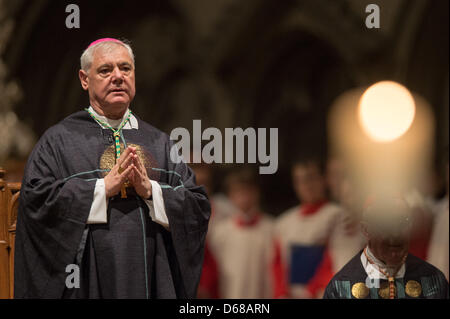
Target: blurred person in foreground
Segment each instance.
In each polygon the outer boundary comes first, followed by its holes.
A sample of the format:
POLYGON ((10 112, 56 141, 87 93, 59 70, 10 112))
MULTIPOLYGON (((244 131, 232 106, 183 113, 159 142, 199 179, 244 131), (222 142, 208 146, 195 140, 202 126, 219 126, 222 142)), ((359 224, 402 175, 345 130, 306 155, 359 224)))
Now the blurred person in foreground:
MULTIPOLYGON (((288 289, 287 298, 321 298, 327 284, 335 272, 339 270, 340 264, 336 262, 338 258, 333 258, 333 254, 338 251, 339 242, 336 238, 342 238, 343 229, 338 226, 344 224, 340 221, 343 216, 343 209, 338 205, 328 201, 326 193, 326 184, 324 168, 321 162, 315 156, 305 156, 298 159, 292 166, 292 175, 293 185, 300 204, 281 214, 276 221, 276 235, 280 242, 281 248, 282 264, 285 265, 284 271, 288 289)), ((354 249, 348 246, 343 249, 354 249)))
POLYGON ((196 185, 194 173, 183 161, 172 161, 173 142, 167 135, 145 122, 129 109, 135 95, 135 67, 133 51, 129 45, 117 39, 105 38, 91 43, 82 55, 79 76, 82 88, 89 93, 90 106, 69 116, 45 132, 35 147, 26 165, 19 202, 15 258, 15 298, 194 298, 200 278, 204 245, 210 213, 210 205, 204 189, 196 185))
POLYGON ((262 212, 259 206, 260 194, 256 173, 247 168, 243 168, 232 172, 227 176, 225 181, 228 196, 230 200, 238 209, 230 218, 217 225, 214 232, 210 234, 210 243, 212 254, 216 259, 219 279, 219 298, 276 298, 285 294, 284 287, 276 285, 285 281, 277 276, 282 276, 280 262, 279 249, 273 235, 273 221, 269 216, 262 212))
POLYGON ((365 208, 361 225, 362 231, 367 240, 367 246, 336 274, 327 286, 324 296, 325 299, 411 299, 417 298, 438 299, 448 298, 449 289, 447 280, 440 270, 419 258, 408 253, 412 228, 412 211, 403 199, 390 196, 378 196, 365 208))

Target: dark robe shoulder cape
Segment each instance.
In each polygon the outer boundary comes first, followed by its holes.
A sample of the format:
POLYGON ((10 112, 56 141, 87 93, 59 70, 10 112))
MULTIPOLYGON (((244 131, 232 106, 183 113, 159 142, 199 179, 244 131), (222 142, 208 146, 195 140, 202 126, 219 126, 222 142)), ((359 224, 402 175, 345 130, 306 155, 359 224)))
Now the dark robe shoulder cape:
MULTIPOLYGON (((442 272, 432 265, 415 256, 409 254, 406 259, 405 263, 406 268, 404 278, 395 278, 395 298, 404 299, 415 299, 419 298, 432 299, 443 299, 448 298, 449 290, 448 282, 442 272)), ((326 299, 382 299, 386 294, 380 293, 380 288, 387 287, 387 280, 383 280, 377 285, 366 281, 367 275, 361 261, 362 250, 346 264, 332 279, 327 286, 323 298, 326 299)))
POLYGON ((15 277, 14 292, 15 298, 191 298, 195 296, 201 272, 205 239, 210 213, 210 205, 203 187, 196 186, 194 172, 184 163, 173 163, 170 158, 170 150, 173 143, 168 136, 137 117, 139 128, 122 130, 121 142, 124 146, 131 145, 136 146, 145 165, 150 179, 155 180, 161 185, 166 213, 169 221, 169 231, 151 220, 148 207, 139 196, 130 194, 123 199, 118 196, 109 199, 107 212, 108 222, 104 224, 86 224, 92 202, 97 179, 103 178, 114 163, 114 141, 111 130, 101 128, 84 110, 71 115, 45 132, 30 155, 26 166, 20 194, 15 249, 15 277), (68 288, 65 281, 71 273, 65 268, 71 264, 80 267, 80 288, 68 288))

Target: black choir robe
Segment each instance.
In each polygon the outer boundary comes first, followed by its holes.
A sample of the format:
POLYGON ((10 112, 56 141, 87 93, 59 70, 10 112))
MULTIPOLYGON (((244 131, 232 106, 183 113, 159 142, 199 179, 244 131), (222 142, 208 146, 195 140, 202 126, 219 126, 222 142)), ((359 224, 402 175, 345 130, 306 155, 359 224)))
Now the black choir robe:
MULTIPOLYGON (((413 255, 409 254, 406 259, 405 264, 405 274, 403 278, 395 278, 395 299, 448 299, 449 295, 449 287, 446 279, 442 272, 432 265, 413 255)), ((387 299, 389 292, 387 280, 382 280, 378 283, 370 282, 366 282, 367 275, 361 261, 361 251, 344 266, 332 279, 327 286, 323 298, 326 299, 387 299)))
POLYGON ((173 144, 167 135, 136 117, 140 128, 122 130, 121 147, 132 145, 138 148, 138 154, 145 165, 150 179, 158 181, 162 188, 165 208, 169 223, 169 231, 150 219, 148 205, 130 189, 127 198, 114 197, 109 199, 106 224, 86 224, 92 203, 96 180, 104 177, 114 164, 114 140, 111 130, 101 128, 84 109, 69 116, 45 132, 31 153, 26 166, 20 194, 15 247, 15 275, 14 298, 195 298, 202 265, 205 239, 210 215, 210 205, 204 188, 196 185, 194 173, 185 163, 174 164, 170 158, 170 149, 173 144), (80 268, 80 288, 67 288, 66 280, 72 272, 66 272, 66 267, 71 264, 80 268))

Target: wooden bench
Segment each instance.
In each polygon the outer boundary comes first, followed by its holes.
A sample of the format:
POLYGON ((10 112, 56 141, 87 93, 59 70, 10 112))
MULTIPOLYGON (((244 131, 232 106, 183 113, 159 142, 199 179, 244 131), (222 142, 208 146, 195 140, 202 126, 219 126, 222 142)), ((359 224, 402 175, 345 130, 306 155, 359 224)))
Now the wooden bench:
POLYGON ((18 201, 21 183, 11 183, 4 180, 6 171, 0 168, 0 299, 4 299, 13 298, 14 278, 14 247, 17 215, 18 205, 18 201))

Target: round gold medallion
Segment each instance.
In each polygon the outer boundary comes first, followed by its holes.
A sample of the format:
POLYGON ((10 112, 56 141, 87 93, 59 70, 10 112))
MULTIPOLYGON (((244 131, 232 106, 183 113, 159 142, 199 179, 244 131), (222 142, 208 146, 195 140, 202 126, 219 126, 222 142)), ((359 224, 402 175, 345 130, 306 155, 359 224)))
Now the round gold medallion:
MULTIPOLYGON (((378 295, 384 299, 388 299, 390 298, 389 283, 387 282, 383 282, 380 286, 378 293, 380 294, 378 295)), ((397 294, 397 289, 395 285, 394 286, 394 296, 398 295, 397 294)))
POLYGON ((369 289, 364 283, 360 282, 353 284, 351 291, 353 296, 358 299, 363 299, 367 297, 369 293, 369 289))
MULTIPOLYGON (((136 148, 136 154, 145 168, 147 169, 147 173, 150 178, 157 180, 156 177, 160 177, 155 175, 155 171, 150 168, 154 167, 158 167, 156 161, 152 160, 151 156, 144 148, 139 145, 135 144, 129 144, 126 146, 130 146, 136 148)), ((114 144, 106 148, 102 155, 100 159, 100 164, 99 162, 100 169, 105 170, 105 172, 103 172, 103 176, 106 176, 116 163, 116 153, 114 144)), ((127 167, 120 167, 118 171, 120 175, 127 167)), ((122 142, 120 145, 122 152, 125 150, 124 144, 122 142)))
POLYGON ((419 282, 418 282, 414 280, 411 280, 407 282, 405 286, 405 291, 407 295, 411 297, 416 298, 420 296, 422 292, 422 288, 419 282))

